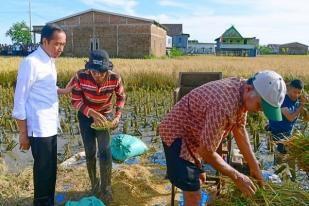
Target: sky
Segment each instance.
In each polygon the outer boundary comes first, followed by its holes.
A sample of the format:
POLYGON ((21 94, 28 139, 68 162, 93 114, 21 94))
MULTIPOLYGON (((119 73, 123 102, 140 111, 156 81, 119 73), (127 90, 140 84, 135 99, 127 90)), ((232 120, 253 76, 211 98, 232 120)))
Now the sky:
MULTIPOLYGON (((84 11, 91 8, 97 9, 156 20, 160 23, 179 23, 183 24, 183 32, 190 34, 190 39, 202 42, 212 42, 233 24, 243 37, 256 37, 260 40, 260 44, 264 45, 273 43, 278 44, 293 42, 298 42, 309 45, 309 4, 307 0, 71 0, 67 1, 59 0, 31 0, 31 13, 32 25, 43 25, 47 22, 61 18, 75 13, 84 11)), ((10 38, 5 36, 5 32, 9 29, 12 24, 24 20, 29 26, 29 0, 0 0, 0 43, 11 43, 10 38)))

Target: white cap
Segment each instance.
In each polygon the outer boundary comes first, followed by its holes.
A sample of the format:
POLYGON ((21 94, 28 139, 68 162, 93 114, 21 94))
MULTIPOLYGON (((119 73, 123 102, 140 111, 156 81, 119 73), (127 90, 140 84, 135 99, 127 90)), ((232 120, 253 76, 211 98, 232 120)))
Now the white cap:
POLYGON ((281 75, 273 71, 267 70, 259 72, 253 77, 253 85, 255 89, 258 93, 262 99, 262 106, 265 114, 270 120, 275 119, 273 120, 281 121, 276 116, 280 115, 279 114, 275 115, 273 111, 268 111, 271 110, 277 110, 277 114, 279 112, 281 117, 281 113, 280 108, 282 103, 283 103, 286 93, 286 85, 281 75), (265 104, 269 104, 270 105, 265 105, 265 104))

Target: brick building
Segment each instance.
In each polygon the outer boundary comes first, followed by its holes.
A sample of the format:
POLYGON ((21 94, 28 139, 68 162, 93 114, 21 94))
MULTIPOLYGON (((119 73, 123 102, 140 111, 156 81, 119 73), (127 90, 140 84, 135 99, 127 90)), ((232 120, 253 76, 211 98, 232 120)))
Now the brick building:
MULTIPOLYGON (((61 26, 65 31, 67 35, 67 44, 65 48, 64 54, 68 56, 75 56, 79 57, 88 56, 89 50, 100 49, 106 49, 112 57, 118 57, 133 58, 151 55, 159 57, 166 55, 166 29, 157 22, 153 20, 136 17, 93 9, 91 9, 86 11, 49 22, 47 23, 55 23, 61 26)), ((33 31, 37 33, 41 27, 39 26, 34 26, 33 31)))

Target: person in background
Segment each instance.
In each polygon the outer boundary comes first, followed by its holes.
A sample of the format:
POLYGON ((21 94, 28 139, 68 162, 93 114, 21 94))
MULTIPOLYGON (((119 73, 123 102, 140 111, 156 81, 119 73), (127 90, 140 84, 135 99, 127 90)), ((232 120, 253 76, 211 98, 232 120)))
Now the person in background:
POLYGON ((272 137, 275 142, 277 142, 277 151, 283 154, 286 154, 286 150, 284 146, 280 141, 286 139, 290 138, 293 132, 295 123, 299 116, 299 115, 307 101, 306 97, 302 93, 304 86, 302 81, 298 79, 292 80, 288 86, 287 94, 286 94, 282 105, 281 106, 281 110, 283 117, 282 121, 269 121, 269 128, 272 134, 272 137))
POLYGON ((228 78, 207 83, 193 90, 181 99, 164 118, 159 127, 160 136, 162 140, 166 158, 167 170, 167 175, 170 181, 177 187, 184 191, 184 200, 186 206, 199 206, 201 197, 200 188, 200 184, 206 180, 205 174, 202 169, 201 160, 210 164, 221 173, 231 178, 242 193, 247 196, 253 195, 257 189, 249 177, 239 172, 226 163, 216 151, 223 139, 231 132, 235 138, 237 145, 249 166, 251 176, 257 179, 261 186, 263 183, 263 179, 259 165, 252 150, 248 134, 245 127, 246 124, 247 112, 257 112, 263 110, 267 118, 273 120, 281 120, 282 118, 280 107, 284 99, 286 91, 286 85, 281 76, 275 72, 271 71, 263 71, 258 73, 253 77, 246 81, 239 78, 228 78))
POLYGON ((78 111, 78 117, 81 133, 86 155, 87 167, 93 194, 99 193, 105 204, 109 204, 112 200, 111 176, 112 166, 112 158, 110 145, 111 141, 110 133, 106 130, 96 130, 91 127, 92 124, 101 125, 107 121, 111 121, 114 128, 118 126, 121 116, 121 111, 125 103, 125 98, 124 87, 120 75, 119 75, 112 71, 113 66, 109 59, 108 53, 104 50, 95 50, 90 53, 89 61, 85 64, 85 69, 78 71, 70 84, 74 86, 72 93, 72 104, 78 111), (100 166, 100 183, 96 175, 96 141, 98 144, 98 154, 100 166), (111 115, 113 107, 112 98, 114 93, 116 96, 116 111, 114 117, 111 115))
POLYGON ((19 129, 19 137, 20 149, 27 150, 31 147, 31 151, 34 159, 33 173, 34 187, 34 197, 33 204, 36 206, 50 206, 54 205, 54 199, 56 179, 57 163, 57 133, 59 123, 58 114, 58 94, 66 94, 70 93, 72 87, 68 87, 64 89, 59 89, 56 84, 57 82, 57 73, 55 65, 55 59, 59 57, 63 51, 66 41, 66 35, 62 28, 55 24, 47 24, 42 29, 40 47, 34 52, 26 57, 22 62, 19 68, 14 98, 14 106, 12 115, 17 121, 19 129))
POLYGON ((298 79, 294 79, 289 83, 287 93, 281 106, 281 110, 283 118, 282 121, 269 121, 269 129, 272 134, 272 138, 276 144, 276 147, 274 155, 274 164, 276 165, 284 163, 288 163, 292 175, 291 180, 295 180, 296 176, 295 171, 295 162, 287 160, 287 155, 286 157, 287 152, 285 147, 283 141, 288 139, 292 136, 295 124, 302 110, 307 102, 307 98, 301 93, 303 93, 304 85, 302 81, 298 79))

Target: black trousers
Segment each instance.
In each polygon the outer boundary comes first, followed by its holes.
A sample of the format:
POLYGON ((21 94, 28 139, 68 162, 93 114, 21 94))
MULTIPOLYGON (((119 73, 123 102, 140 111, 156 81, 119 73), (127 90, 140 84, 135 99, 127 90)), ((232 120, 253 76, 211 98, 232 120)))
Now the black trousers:
POLYGON ((57 161, 57 135, 49 137, 30 137, 30 141, 31 149, 34 160, 33 172, 34 190, 34 197, 33 206, 53 206, 54 204, 55 187, 56 183, 57 161))
MULTIPOLYGON (((97 144, 98 146, 98 153, 97 155, 99 159, 100 167, 100 171, 101 187, 100 185, 101 192, 105 192, 109 190, 111 185, 112 160, 111 145, 111 137, 108 131, 97 131, 91 128, 91 124, 93 123, 93 118, 88 118, 80 112, 78 112, 79 126, 80 126, 81 134, 85 150, 87 165, 88 172, 93 186, 94 186, 96 177, 96 162, 97 144)), ((107 120, 111 120, 112 119, 111 115, 106 115, 107 120)))

